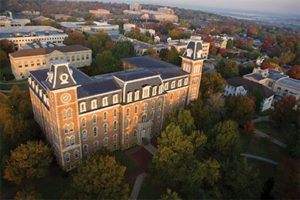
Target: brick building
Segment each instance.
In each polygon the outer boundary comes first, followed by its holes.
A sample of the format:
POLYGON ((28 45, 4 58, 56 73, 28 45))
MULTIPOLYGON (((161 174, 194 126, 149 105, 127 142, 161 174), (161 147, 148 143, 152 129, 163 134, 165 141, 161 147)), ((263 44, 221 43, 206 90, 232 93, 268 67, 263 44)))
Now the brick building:
POLYGON ((160 133, 165 119, 169 112, 176 107, 181 107, 198 98, 204 58, 202 54, 202 41, 193 40, 188 43, 187 49, 183 54, 181 67, 157 60, 147 56, 123 59, 124 70, 117 72, 90 77, 73 67, 69 67, 67 62, 55 61, 50 68, 31 72, 28 81, 35 120, 39 123, 48 140, 52 145, 59 164, 66 170, 71 170, 91 153, 102 147, 106 147, 111 150, 126 149, 139 144, 144 140, 150 140, 153 135, 160 133))

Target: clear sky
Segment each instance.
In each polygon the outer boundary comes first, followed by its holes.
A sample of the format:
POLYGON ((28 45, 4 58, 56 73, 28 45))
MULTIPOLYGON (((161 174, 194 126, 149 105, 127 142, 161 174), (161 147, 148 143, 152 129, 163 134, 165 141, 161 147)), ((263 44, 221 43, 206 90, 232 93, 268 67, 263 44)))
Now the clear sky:
POLYGON ((198 9, 205 8, 222 9, 245 10, 264 12, 278 13, 283 14, 300 14, 300 0, 103 0, 108 3, 109 1, 113 2, 136 3, 144 3, 164 5, 175 6, 181 7, 198 9))

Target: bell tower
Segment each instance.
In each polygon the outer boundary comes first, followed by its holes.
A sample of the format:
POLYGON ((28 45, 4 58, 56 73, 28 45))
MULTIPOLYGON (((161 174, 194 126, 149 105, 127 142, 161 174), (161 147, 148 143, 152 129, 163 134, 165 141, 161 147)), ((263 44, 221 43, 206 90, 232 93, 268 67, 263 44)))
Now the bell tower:
POLYGON ((68 62, 64 61, 57 61, 52 63, 46 79, 44 83, 49 89, 48 93, 49 97, 49 107, 52 133, 55 134, 54 150, 57 156, 58 161, 63 168, 68 171, 75 167, 80 161, 82 156, 80 131, 79 125, 77 93, 77 84, 73 77, 73 71, 69 66, 68 62))
POLYGON ((205 54, 204 53, 204 44, 200 37, 198 36, 192 36, 190 41, 187 45, 187 47, 183 55, 181 56, 182 60, 181 68, 186 72, 189 73, 189 89, 187 99, 187 104, 191 101, 197 100, 198 99, 201 80, 202 74, 203 63, 206 58, 205 54))

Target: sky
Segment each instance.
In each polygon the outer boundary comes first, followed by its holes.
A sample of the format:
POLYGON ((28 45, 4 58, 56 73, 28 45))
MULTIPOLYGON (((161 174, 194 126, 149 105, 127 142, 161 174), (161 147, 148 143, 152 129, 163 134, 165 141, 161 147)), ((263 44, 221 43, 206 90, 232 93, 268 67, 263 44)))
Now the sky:
POLYGON ((134 3, 145 3, 163 5, 176 6, 186 8, 198 9, 201 10, 201 8, 206 9, 208 8, 213 9, 228 9, 245 11, 249 10, 250 11, 254 11, 271 13, 286 14, 296 14, 300 15, 300 0, 103 0, 108 3, 109 1, 113 2, 134 3))

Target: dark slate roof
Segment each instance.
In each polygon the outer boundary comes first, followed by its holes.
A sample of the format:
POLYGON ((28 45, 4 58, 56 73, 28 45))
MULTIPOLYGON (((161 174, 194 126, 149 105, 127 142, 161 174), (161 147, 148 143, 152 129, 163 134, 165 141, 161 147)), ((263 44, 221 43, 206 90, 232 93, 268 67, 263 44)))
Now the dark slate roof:
POLYGON ((123 62, 125 62, 135 66, 138 68, 143 68, 148 70, 154 73, 159 74, 161 75, 162 79, 164 79, 176 77, 186 75, 188 75, 188 73, 184 71, 179 67, 175 65, 159 60, 153 58, 149 56, 142 56, 140 57, 135 57, 127 58, 123 59, 123 62))
POLYGON ((228 84, 235 87, 242 86, 248 89, 253 90, 251 89, 256 89, 261 92, 264 96, 266 98, 270 97, 270 96, 274 95, 274 92, 263 85, 253 81, 251 81, 247 79, 240 77, 233 77, 235 78, 228 79, 226 80, 228 84))
POLYGON ((160 73, 156 73, 148 70, 140 69, 132 69, 130 70, 122 71, 118 73, 116 73, 113 75, 123 81, 129 81, 137 79, 145 78, 158 75, 160 73))
POLYGON ((30 56, 43 55, 51 53, 56 50, 58 51, 65 52, 69 52, 80 51, 89 50, 89 49, 83 46, 79 45, 71 45, 69 46, 59 46, 44 48, 40 48, 28 49, 20 50, 10 54, 13 57, 25 57, 30 56))
POLYGON ((120 90, 121 88, 112 78, 110 79, 104 79, 94 80, 85 84, 84 84, 77 88, 78 99, 79 98, 81 98, 95 95, 108 92, 120 90))
POLYGON ((201 55, 198 55, 198 52, 201 52, 202 49, 202 42, 200 41, 190 41, 188 44, 186 49, 183 55, 183 57, 190 59, 197 60, 203 59, 202 53, 199 54, 201 55), (188 54, 189 50, 191 55, 188 54))

